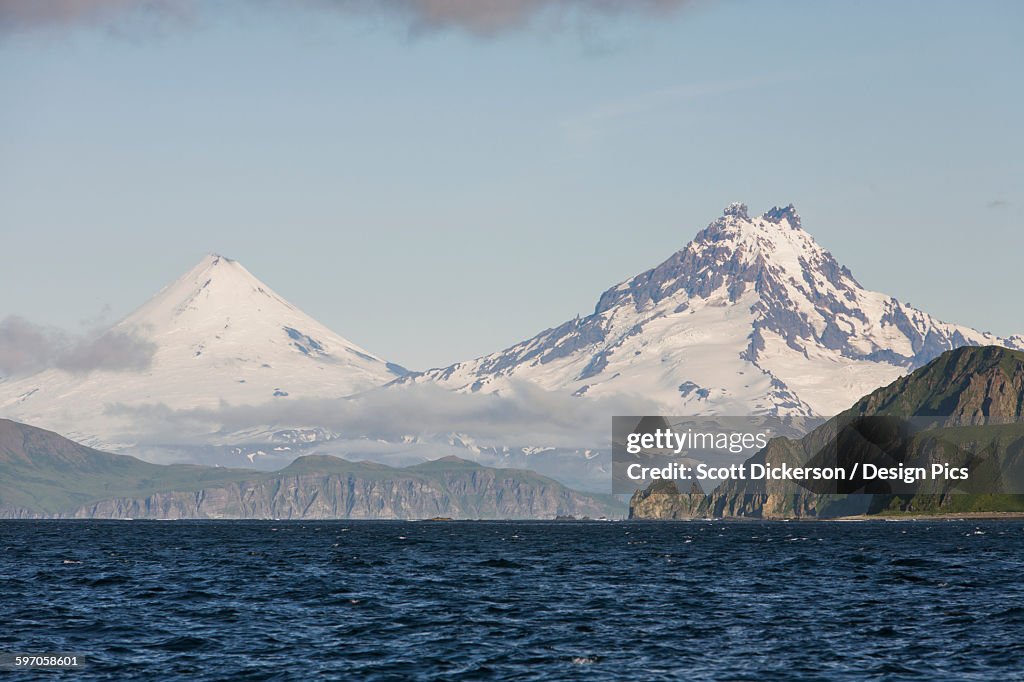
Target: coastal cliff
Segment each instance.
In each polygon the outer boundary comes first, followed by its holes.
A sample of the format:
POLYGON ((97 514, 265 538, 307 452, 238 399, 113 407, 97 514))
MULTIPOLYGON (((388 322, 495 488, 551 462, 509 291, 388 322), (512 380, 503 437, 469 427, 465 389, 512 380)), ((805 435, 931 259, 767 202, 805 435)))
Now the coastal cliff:
POLYGON ((602 516, 615 513, 613 506, 557 485, 536 485, 493 469, 479 467, 479 471, 450 474, 441 477, 397 476, 386 479, 362 477, 355 473, 286 475, 237 482, 190 492, 159 492, 148 496, 109 499, 82 506, 65 515, 76 518, 242 519, 249 518, 303 519, 416 519, 438 517, 462 519, 549 518, 560 516, 602 516))
POLYGON ((560 516, 589 517, 622 517, 625 512, 623 505, 610 495, 593 495, 574 491, 549 478, 526 470, 491 468, 452 456, 404 468, 318 455, 300 457, 282 471, 270 472, 185 465, 156 465, 131 457, 106 453, 81 446, 54 433, 0 419, 0 518, 206 519, 410 519, 442 517, 457 519, 542 519, 560 516))

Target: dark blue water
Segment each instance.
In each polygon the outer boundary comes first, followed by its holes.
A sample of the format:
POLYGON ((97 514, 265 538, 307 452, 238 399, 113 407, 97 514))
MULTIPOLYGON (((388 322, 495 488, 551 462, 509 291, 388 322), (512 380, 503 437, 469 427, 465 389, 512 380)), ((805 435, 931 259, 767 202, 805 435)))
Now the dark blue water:
POLYGON ((792 680, 797 679, 1023 679, 1024 670, 1024 522, 719 523, 379 522, 0 522, 0 653, 78 652, 89 661, 88 669, 58 673, 5 673, 13 679, 313 679, 608 679, 792 680))

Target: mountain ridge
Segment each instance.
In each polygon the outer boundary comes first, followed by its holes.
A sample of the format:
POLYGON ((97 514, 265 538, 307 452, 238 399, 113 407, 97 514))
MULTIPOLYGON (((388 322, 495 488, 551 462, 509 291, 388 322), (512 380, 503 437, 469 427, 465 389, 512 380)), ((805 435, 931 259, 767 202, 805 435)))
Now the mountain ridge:
POLYGON ((794 206, 775 207, 752 219, 745 204, 733 203, 689 243, 660 264, 603 292, 592 313, 540 332, 532 338, 481 358, 413 374, 397 381, 429 381, 467 392, 506 390, 510 378, 531 380, 547 388, 581 396, 614 393, 654 396, 667 407, 666 414, 834 414, 860 396, 955 346, 995 344, 1024 349, 1024 337, 1005 338, 938 320, 890 296, 864 289, 848 270, 806 232, 794 206))
POLYGON ((0 518, 363 518, 372 519, 449 517, 456 518, 553 518, 559 515, 612 515, 625 509, 610 495, 590 495, 572 490, 552 479, 524 470, 490 468, 460 459, 445 458, 403 468, 320 455, 300 457, 280 471, 273 472, 188 465, 155 465, 127 455, 108 454, 73 442, 55 433, 8 420, 0 420, 0 518))

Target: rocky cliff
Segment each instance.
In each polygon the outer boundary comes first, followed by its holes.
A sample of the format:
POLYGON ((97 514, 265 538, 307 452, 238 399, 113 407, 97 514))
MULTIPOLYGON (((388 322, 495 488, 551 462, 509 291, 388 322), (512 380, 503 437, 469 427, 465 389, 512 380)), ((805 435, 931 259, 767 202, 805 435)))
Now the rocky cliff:
POLYGON ((705 517, 706 495, 695 482, 687 493, 681 492, 673 482, 661 480, 653 483, 646 489, 636 491, 630 501, 629 518, 636 519, 685 520, 705 517))
POLYGON ((365 477, 358 474, 316 473, 276 476, 236 482, 189 492, 162 492, 143 497, 121 497, 88 504, 60 516, 79 518, 220 519, 270 518, 279 519, 419 519, 437 517, 460 519, 554 518, 558 516, 601 516, 622 514, 614 504, 572 491, 553 482, 539 484, 522 479, 518 474, 480 467, 476 472, 448 472, 432 477, 397 474, 387 478, 365 477))

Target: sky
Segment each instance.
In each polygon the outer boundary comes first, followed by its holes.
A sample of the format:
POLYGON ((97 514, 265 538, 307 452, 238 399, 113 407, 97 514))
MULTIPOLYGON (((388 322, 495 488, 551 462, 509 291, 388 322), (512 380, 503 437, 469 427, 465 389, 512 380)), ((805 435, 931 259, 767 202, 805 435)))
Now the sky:
POLYGON ((794 202, 806 228, 869 288, 886 292, 941 318, 1001 334, 1024 333, 1019 298, 1024 196, 1023 2, 855 2, 704 0, 228 0, 219 4, 185 0, 0 0, 0 320, 13 314, 72 333, 121 318, 212 251, 234 258, 298 307, 377 355, 414 369, 441 366, 498 350, 592 309, 603 290, 666 259, 736 200, 757 212, 794 202))

